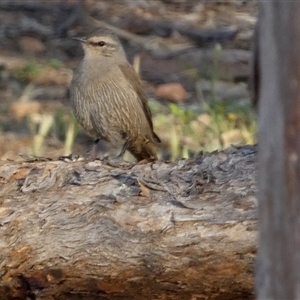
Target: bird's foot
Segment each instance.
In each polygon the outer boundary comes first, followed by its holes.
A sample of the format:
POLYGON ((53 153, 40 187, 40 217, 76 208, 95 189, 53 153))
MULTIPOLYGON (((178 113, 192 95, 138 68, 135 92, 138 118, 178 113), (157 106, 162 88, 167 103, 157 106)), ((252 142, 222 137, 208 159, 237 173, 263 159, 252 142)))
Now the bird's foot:
POLYGON ((134 163, 131 163, 124 160, 123 157, 120 157, 118 156, 114 158, 111 158, 107 156, 105 156, 98 159, 105 164, 112 167, 116 167, 120 168, 120 167, 128 169, 132 168, 134 165, 134 163))
POLYGON ((67 162, 72 162, 81 161, 85 160, 85 157, 78 155, 71 154, 66 156, 61 156, 57 159, 60 160, 67 162))
POLYGON ((154 158, 148 158, 140 160, 137 164, 138 165, 142 165, 150 163, 153 163, 158 160, 157 159, 156 157, 154 158))

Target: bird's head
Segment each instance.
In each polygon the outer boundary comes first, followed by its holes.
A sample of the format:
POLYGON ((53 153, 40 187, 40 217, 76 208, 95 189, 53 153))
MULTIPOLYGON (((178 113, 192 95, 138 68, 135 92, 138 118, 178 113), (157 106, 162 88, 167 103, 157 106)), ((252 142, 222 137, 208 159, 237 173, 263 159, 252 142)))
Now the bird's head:
POLYGON ((106 30, 97 30, 91 34, 86 37, 80 38, 82 37, 78 37, 72 38, 81 42, 86 56, 91 57, 95 59, 103 57, 111 57, 117 59, 121 59, 125 58, 125 53, 119 40, 114 34, 106 30))

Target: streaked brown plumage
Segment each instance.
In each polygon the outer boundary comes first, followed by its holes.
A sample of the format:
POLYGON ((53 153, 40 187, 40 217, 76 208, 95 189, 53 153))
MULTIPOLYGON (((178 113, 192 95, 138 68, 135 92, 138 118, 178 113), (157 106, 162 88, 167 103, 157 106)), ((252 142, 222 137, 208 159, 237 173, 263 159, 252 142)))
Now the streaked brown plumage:
POLYGON ((83 127, 93 138, 105 140, 115 145, 122 143, 124 146, 121 155, 128 149, 138 161, 146 160, 148 161, 157 160, 156 143, 161 141, 153 131, 152 116, 148 104, 147 99, 142 89, 139 78, 133 68, 128 62, 124 51, 118 38, 107 30, 101 29, 95 32, 86 38, 77 38, 82 43, 84 51, 84 57, 74 74, 70 89, 71 100, 74 112, 79 122, 83 127))

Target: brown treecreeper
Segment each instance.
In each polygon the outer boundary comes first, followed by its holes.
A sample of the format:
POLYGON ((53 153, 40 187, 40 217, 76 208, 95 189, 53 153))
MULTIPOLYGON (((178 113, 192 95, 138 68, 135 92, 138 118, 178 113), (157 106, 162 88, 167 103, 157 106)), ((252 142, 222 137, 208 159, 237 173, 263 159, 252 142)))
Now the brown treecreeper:
POLYGON ((122 150, 118 157, 121 158, 127 149, 136 158, 138 162, 157 161, 157 152, 156 145, 160 140, 153 130, 152 116, 149 108, 147 99, 141 85, 139 77, 128 61, 122 46, 118 38, 112 33, 105 29, 99 29, 85 38, 74 38, 82 43, 84 51, 84 57, 74 74, 70 88, 70 93, 73 110, 75 115, 79 122, 89 135, 95 138, 95 145, 101 139, 109 142, 114 145, 123 144, 122 150))

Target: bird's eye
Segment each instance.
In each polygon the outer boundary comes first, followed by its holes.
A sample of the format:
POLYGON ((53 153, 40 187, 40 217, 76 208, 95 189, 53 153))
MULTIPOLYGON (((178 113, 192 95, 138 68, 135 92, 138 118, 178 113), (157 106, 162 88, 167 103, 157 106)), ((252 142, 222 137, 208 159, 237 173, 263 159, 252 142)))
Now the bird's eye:
POLYGON ((104 41, 99 41, 101 42, 97 42, 96 45, 102 47, 106 44, 105 43, 104 41))
POLYGON ((99 41, 101 42, 90 42, 91 45, 95 47, 99 47, 98 46, 102 47, 107 44, 103 41, 99 41))

